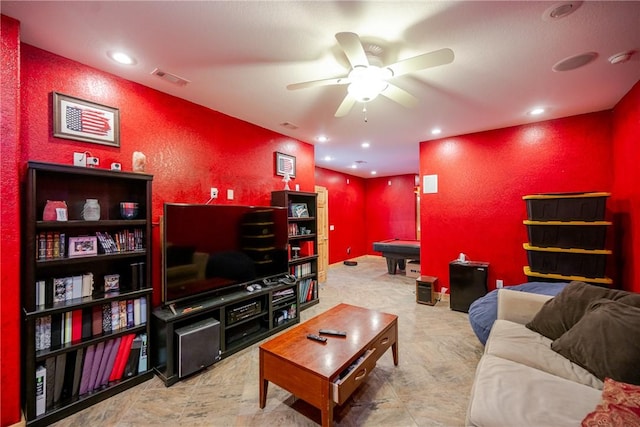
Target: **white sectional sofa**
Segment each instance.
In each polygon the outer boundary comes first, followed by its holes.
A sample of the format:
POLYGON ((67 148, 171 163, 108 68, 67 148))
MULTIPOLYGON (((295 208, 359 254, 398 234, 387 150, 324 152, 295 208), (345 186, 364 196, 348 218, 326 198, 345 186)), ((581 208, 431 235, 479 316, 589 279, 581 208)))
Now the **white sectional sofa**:
POLYGON ((483 427, 494 426, 549 426, 579 426, 586 415, 593 411, 601 401, 603 382, 588 371, 551 349, 552 340, 527 328, 525 324, 532 320, 550 296, 500 289, 498 296, 498 314, 487 341, 484 354, 478 365, 467 413, 466 425, 483 427))

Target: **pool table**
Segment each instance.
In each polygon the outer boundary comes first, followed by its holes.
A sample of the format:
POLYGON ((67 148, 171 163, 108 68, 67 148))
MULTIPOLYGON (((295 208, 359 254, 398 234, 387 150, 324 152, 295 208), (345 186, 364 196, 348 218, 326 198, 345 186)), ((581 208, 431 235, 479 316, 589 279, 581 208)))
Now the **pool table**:
POLYGON ((397 267, 398 269, 405 270, 406 260, 419 260, 420 256, 420 241, 416 240, 411 240, 392 239, 372 243, 374 251, 382 252, 382 255, 386 258, 388 271, 389 274, 396 274, 397 267))

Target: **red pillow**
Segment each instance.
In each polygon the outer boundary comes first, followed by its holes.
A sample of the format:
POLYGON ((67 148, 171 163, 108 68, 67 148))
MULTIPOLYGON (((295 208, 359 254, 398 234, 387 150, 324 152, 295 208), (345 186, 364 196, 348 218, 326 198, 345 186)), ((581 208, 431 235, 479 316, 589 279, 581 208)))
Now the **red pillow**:
POLYGON ((601 427, 606 426, 617 427, 640 426, 640 386, 615 381, 610 378, 605 378, 601 403, 597 405, 595 410, 587 415, 582 422, 582 427, 601 427))

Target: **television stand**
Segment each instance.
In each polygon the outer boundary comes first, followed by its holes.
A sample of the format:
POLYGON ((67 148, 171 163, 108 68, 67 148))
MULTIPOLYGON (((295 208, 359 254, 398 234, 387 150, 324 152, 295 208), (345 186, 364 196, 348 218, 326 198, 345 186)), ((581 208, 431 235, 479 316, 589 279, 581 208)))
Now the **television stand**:
POLYGON ((298 287, 297 281, 292 283, 281 283, 250 292, 243 288, 233 292, 194 300, 187 304, 181 305, 173 304, 155 309, 152 314, 152 336, 154 345, 151 356, 152 366, 155 372, 168 387, 179 381, 179 362, 176 330, 210 319, 214 319, 220 322, 220 352, 219 359, 225 358, 288 327, 300 322, 298 287))

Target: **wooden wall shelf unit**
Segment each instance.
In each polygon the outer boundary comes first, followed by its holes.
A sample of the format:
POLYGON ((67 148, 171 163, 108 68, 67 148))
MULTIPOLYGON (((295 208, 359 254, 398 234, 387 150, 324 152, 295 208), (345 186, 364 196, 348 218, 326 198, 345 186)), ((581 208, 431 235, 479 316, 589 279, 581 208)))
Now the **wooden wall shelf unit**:
POLYGON ((23 372, 23 399, 27 426, 48 425, 149 379, 153 376, 149 361, 145 369, 143 357, 150 351, 150 324, 152 288, 150 284, 151 259, 150 252, 152 175, 71 166, 29 161, 24 186, 24 213, 22 295, 24 327, 22 336, 23 372), (44 210, 48 200, 67 202, 67 221, 43 221, 44 210), (87 238, 92 249, 85 256, 69 257, 69 239, 74 237, 87 238), (86 199, 97 199, 101 208, 100 219, 95 221, 82 220, 82 210, 86 199), (121 219, 120 202, 138 202, 139 208, 137 218, 130 220, 121 219), (115 251, 106 253, 96 233, 109 235, 119 241, 115 251), (99 350, 113 355, 113 365, 106 357, 94 376, 89 368, 98 357, 99 350), (104 276, 118 275, 118 290, 106 292, 104 276), (129 364, 119 373, 114 367, 121 348, 123 352, 120 358, 129 364), (107 308, 114 309, 109 311, 110 325, 106 325, 107 308), (96 356, 87 365, 88 354, 96 356), (119 315, 124 307, 124 318, 119 315))
POLYGON ((192 301, 188 306, 174 306, 175 313, 168 307, 160 307, 154 310, 152 316, 154 349, 152 364, 157 375, 169 386, 179 381, 176 330, 211 318, 220 321, 220 359, 227 357, 247 347, 300 321, 297 284, 277 284, 250 292, 244 289, 224 293, 217 296, 192 301), (247 315, 233 316, 234 308, 251 307, 247 315))
POLYGON ((319 303, 317 229, 317 193, 283 190, 281 191, 273 191, 271 197, 271 206, 288 207, 289 245, 290 250, 289 260, 290 274, 295 275, 298 280, 300 301, 302 310, 319 303), (296 207, 306 206, 306 212, 300 216, 296 207))

